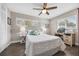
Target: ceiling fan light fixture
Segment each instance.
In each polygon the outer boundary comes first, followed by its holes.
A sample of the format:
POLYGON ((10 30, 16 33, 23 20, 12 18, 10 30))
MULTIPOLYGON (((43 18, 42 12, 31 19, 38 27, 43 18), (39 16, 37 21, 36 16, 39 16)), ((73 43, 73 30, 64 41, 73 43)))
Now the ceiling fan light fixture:
POLYGON ((42 10, 42 13, 45 14, 46 13, 46 9, 42 10))
POLYGON ((47 3, 43 3, 43 4, 42 8, 34 8, 34 10, 41 10, 41 12, 37 15, 45 14, 49 15, 48 9, 49 10, 56 9, 57 7, 58 6, 48 7, 47 8, 47 3))

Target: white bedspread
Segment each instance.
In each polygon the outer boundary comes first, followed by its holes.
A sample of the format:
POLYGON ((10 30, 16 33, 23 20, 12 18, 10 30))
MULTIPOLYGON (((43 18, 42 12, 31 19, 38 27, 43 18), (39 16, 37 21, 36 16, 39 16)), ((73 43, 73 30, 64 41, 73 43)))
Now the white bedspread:
POLYGON ((32 56, 35 55, 40 54, 49 50, 54 49, 58 47, 60 47, 60 50, 64 50, 66 47, 62 40, 58 37, 57 36, 53 36, 45 34, 42 34, 37 36, 31 35, 27 35, 26 43, 26 47, 25 51, 26 55, 32 56))

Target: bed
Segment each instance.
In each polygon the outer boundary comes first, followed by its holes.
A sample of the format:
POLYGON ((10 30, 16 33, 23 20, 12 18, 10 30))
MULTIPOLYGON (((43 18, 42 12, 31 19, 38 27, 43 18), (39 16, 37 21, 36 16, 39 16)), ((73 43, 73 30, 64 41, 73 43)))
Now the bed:
POLYGON ((64 50, 66 47, 62 40, 60 40, 62 39, 56 36, 49 35, 45 34, 41 34, 39 35, 27 35, 26 40, 26 47, 25 52, 26 56, 50 56, 54 54, 59 51, 59 50, 64 51, 64 50))

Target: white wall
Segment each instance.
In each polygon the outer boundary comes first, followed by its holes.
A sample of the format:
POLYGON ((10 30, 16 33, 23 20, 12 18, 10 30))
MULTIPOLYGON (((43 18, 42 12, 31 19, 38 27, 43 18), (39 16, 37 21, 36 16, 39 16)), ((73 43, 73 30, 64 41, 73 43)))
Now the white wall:
POLYGON ((10 30, 8 25, 7 24, 7 14, 8 16, 7 11, 8 10, 5 5, 6 4, 0 4, 0 52, 2 52, 8 45, 10 41, 10 36, 7 36, 11 34, 10 33, 8 30, 10 30), (8 26, 8 27, 7 28, 7 26, 8 26), (9 37, 9 38, 8 39, 8 37, 9 37))
MULTIPOLYGON (((7 38, 10 43, 11 40, 11 25, 8 25, 7 23, 7 38)), ((10 14, 10 12, 8 8, 7 10, 7 17, 11 17, 10 14)))
POLYGON ((57 20, 53 20, 49 21, 50 26, 49 24, 49 27, 50 31, 48 32, 52 35, 54 35, 56 33, 57 29, 57 20))

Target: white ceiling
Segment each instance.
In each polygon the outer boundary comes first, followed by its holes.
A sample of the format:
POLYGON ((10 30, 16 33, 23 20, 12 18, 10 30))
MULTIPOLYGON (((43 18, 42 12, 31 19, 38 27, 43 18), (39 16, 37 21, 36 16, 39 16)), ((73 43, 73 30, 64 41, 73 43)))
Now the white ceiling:
POLYGON ((33 10, 33 8, 41 8, 42 7, 42 3, 7 3, 8 8, 12 11, 20 13, 29 15, 38 17, 48 19, 62 14, 71 10, 75 9, 79 7, 79 4, 77 3, 48 3, 48 7, 55 6, 57 6, 59 8, 52 10, 47 11, 51 14, 50 15, 42 14, 39 16, 38 14, 41 12, 38 10, 33 10))

